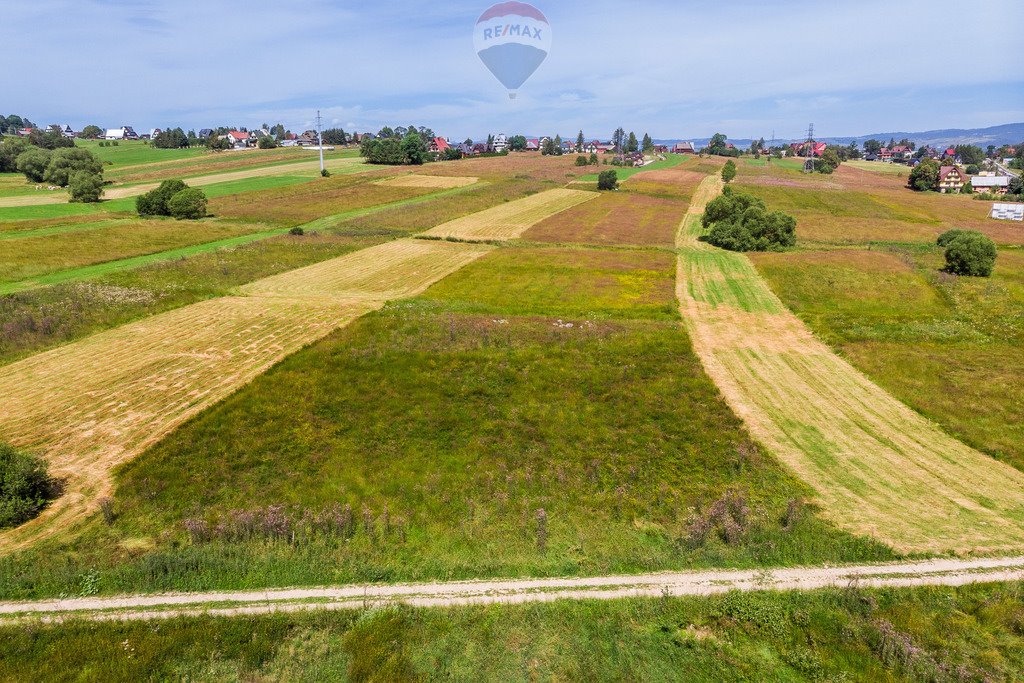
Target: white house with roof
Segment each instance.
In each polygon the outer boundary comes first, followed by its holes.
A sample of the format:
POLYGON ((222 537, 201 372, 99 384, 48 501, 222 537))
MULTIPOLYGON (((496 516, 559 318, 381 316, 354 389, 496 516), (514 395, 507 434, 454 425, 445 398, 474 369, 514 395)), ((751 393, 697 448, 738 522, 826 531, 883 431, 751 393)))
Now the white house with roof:
POLYGON ((1010 178, 1006 176, 984 175, 971 176, 970 182, 973 189, 978 192, 993 194, 1004 194, 1008 191, 1010 178))
POLYGON ((109 140, 136 140, 140 138, 131 126, 123 126, 119 128, 107 129, 104 136, 104 139, 109 140))

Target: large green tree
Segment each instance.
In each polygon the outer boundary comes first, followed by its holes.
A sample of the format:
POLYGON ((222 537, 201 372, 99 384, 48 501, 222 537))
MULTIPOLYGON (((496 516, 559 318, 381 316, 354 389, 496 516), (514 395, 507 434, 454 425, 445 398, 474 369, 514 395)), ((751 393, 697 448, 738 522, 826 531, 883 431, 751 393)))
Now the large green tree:
POLYGON ((933 190, 937 188, 939 181, 940 164, 936 161, 931 159, 926 159, 922 161, 910 172, 908 180, 908 186, 915 191, 924 191, 933 190))
POLYGON ((43 179, 58 186, 67 186, 73 173, 83 171, 102 177, 103 165, 99 158, 88 149, 75 147, 55 150, 50 157, 43 179))

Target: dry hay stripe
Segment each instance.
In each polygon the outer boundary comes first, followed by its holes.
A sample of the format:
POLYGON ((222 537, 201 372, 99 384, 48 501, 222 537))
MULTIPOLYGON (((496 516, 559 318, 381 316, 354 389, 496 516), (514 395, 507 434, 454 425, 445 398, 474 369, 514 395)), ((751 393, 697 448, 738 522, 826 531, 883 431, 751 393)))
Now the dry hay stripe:
POLYGON ((414 174, 401 176, 375 181, 375 184, 386 186, 399 187, 424 188, 451 189, 463 187, 477 183, 479 178, 473 177, 447 176, 433 176, 414 174))
POLYGON ((138 455, 186 420, 234 392, 286 356, 394 298, 411 296, 493 249, 487 246, 405 239, 392 242, 252 283, 243 288, 245 296, 230 296, 197 303, 109 330, 0 368, 0 396, 4 397, 0 419, 0 439, 38 450, 47 458, 55 475, 65 479, 65 494, 33 521, 0 535, 0 549, 13 550, 61 531, 89 516, 99 498, 112 492, 111 470, 138 455))
POLYGON ((528 229, 542 220, 562 211, 599 196, 598 193, 580 190, 564 189, 552 189, 510 202, 439 225, 427 231, 425 235, 434 237, 473 240, 504 240, 518 238, 528 229))
POLYGON ((678 234, 677 293, 684 319, 703 364, 735 412, 742 418, 753 435, 814 490, 825 514, 839 526, 855 533, 870 535, 901 550, 933 552, 1005 550, 1024 546, 1024 474, 959 442, 885 392, 822 343, 778 299, 745 256, 715 249, 696 240, 704 205, 720 191, 721 181, 711 176, 701 184, 678 234))

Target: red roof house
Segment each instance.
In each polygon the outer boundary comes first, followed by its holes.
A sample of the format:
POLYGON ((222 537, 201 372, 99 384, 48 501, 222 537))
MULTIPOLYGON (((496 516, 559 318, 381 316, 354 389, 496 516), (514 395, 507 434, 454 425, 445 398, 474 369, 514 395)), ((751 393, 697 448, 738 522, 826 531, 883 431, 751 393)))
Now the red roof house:
POLYGON ((435 137, 430 143, 428 147, 430 152, 443 152, 450 148, 450 144, 443 138, 439 137, 435 137))

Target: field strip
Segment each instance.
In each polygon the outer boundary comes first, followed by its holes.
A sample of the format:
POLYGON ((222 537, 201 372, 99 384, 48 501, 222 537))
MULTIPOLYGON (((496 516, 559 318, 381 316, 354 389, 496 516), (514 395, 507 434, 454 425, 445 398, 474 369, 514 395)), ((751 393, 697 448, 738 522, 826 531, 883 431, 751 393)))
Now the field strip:
MULTIPOLYGON (((319 169, 319 160, 297 162, 246 169, 182 178, 190 187, 199 187, 260 177, 287 175, 306 171, 311 172, 319 169)), ((0 208, 4 208, 67 203, 70 198, 63 192, 59 195, 9 197, 0 199, 0 208)), ((103 199, 110 200, 134 197, 145 193, 157 187, 159 183, 152 182, 128 186, 104 189, 103 199)), ((342 158, 325 160, 325 167, 329 170, 343 170, 363 163, 362 158, 342 158)))
POLYGON ((271 589, 255 591, 132 595, 0 603, 0 622, 31 620, 57 622, 68 619, 109 620, 157 619, 188 615, 238 616, 255 614, 320 610, 357 609, 398 604, 426 607, 444 607, 486 604, 518 604, 570 599, 602 600, 670 596, 708 596, 733 591, 781 591, 855 587, 862 588, 930 586, 958 586, 976 583, 1024 580, 1024 557, 995 559, 944 559, 894 564, 742 570, 709 570, 685 572, 567 578, 515 579, 380 585, 372 584, 326 587, 271 589))
POLYGON ((18 548, 67 527, 95 510, 96 501, 112 491, 110 471, 119 464, 131 459, 193 415, 224 398, 291 353, 395 298, 412 295, 491 250, 486 246, 402 239, 246 285, 243 295, 208 300, 134 322, 0 367, 0 394, 4 399, 0 421, 0 439, 43 453, 55 475, 65 480, 65 493, 32 522, 0 534, 0 550, 18 548))
POLYGON ((548 217, 571 207, 599 196, 596 192, 566 189, 552 189, 453 220, 430 229, 422 234, 433 237, 472 240, 504 240, 517 238, 535 224, 548 217))
POLYGON ((697 240, 704 205, 720 191, 721 180, 709 176, 699 187, 678 234, 677 293, 685 323, 704 367, 753 435, 813 490, 825 516, 844 529, 872 537, 905 552, 1008 551, 1024 547, 1024 474, 957 441, 878 387, 811 334, 804 324, 783 305, 744 255, 719 250, 697 240))
POLYGON ((414 174, 401 176, 378 181, 374 184, 397 187, 450 189, 467 186, 478 182, 478 178, 474 177, 446 176, 433 176, 414 174))

